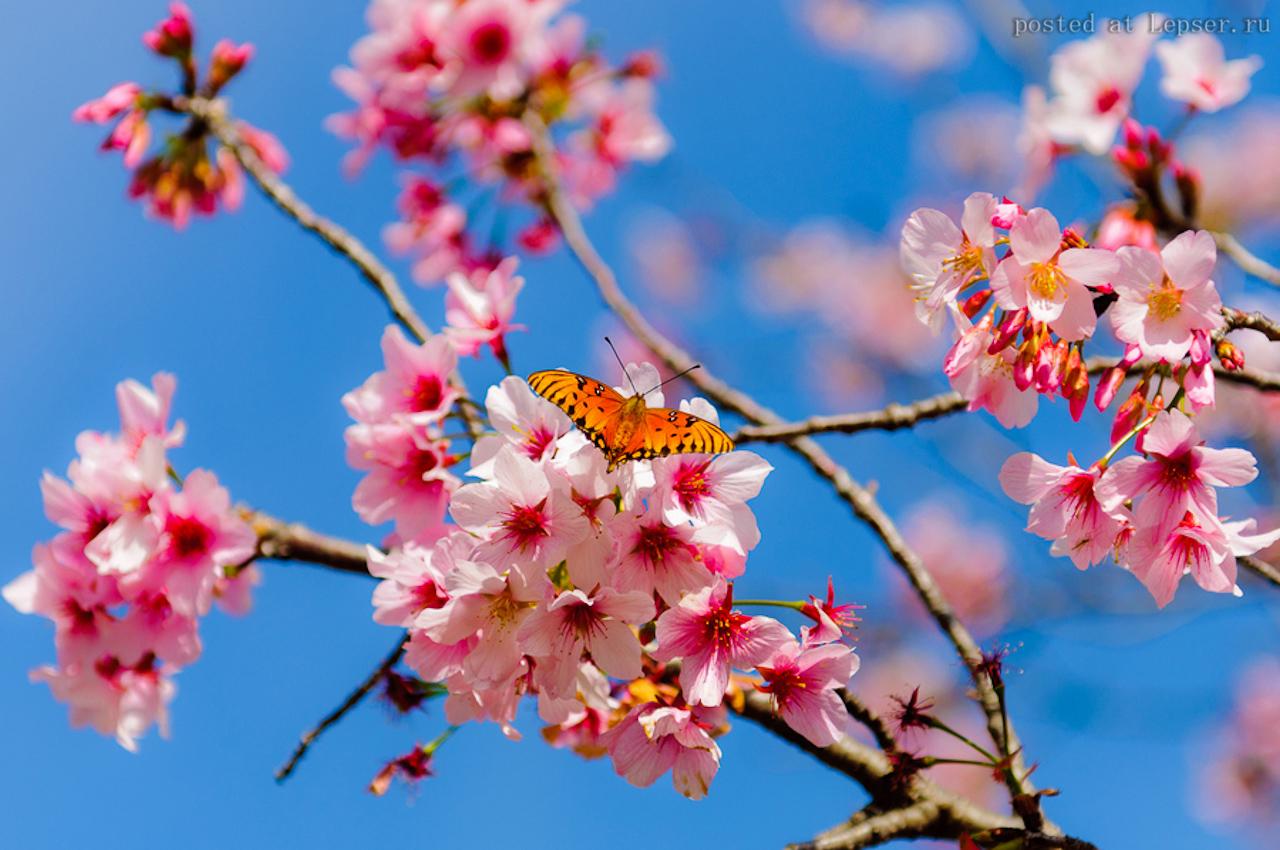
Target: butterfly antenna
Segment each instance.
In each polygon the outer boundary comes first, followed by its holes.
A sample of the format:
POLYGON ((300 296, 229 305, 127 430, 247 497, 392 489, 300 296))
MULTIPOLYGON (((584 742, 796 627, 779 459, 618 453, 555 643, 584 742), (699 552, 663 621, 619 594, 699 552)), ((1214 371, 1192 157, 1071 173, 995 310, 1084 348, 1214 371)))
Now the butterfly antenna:
POLYGON ((647 391, 644 395, 646 395, 659 389, 667 384, 680 378, 701 367, 700 364, 696 364, 691 366, 679 373, 663 381, 659 384, 647 391))
POLYGON ((604 339, 614 354, 617 361, 636 395, 641 395, 637 389, 631 376, 611 340, 606 336, 604 339))

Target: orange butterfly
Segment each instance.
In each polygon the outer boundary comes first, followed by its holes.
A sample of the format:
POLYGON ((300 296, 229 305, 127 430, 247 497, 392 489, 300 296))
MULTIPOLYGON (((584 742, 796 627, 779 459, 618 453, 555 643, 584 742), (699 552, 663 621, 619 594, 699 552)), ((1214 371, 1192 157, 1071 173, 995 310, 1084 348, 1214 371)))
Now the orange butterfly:
POLYGON ((648 408, 641 393, 632 385, 634 395, 626 398, 605 383, 565 370, 546 370, 532 373, 527 381, 534 391, 564 411, 574 423, 606 456, 610 472, 624 462, 684 453, 721 453, 733 450, 734 444, 725 432, 708 421, 676 409, 648 408))

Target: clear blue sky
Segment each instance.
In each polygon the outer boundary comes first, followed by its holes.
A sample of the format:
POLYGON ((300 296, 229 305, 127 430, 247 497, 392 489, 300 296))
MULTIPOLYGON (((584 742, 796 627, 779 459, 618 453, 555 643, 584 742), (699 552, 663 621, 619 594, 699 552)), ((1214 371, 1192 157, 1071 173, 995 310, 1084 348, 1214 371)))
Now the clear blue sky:
MULTIPOLYGON (((178 463, 214 469, 236 498, 345 537, 376 539, 348 507, 357 475, 343 463, 341 394, 379 366, 377 342, 386 315, 352 272, 252 193, 240 214, 199 221, 179 235, 123 200, 125 176, 117 158, 96 154, 99 130, 70 123, 70 109, 118 81, 168 82, 169 69, 144 51, 138 36, 164 13, 162 3, 123 0, 109 5, 7 4, 0 16, 0 110, 8 117, 0 146, 6 201, 0 208, 6 298, 0 309, 0 383, 8 400, 0 426, 1 578, 26 570, 31 543, 51 535, 37 492, 42 469, 64 470, 78 430, 115 428, 114 382, 167 369, 180 376, 177 410, 191 431, 178 463)), ((25 677, 54 656, 47 623, 0 609, 4 845, 29 849, 111 845, 257 848, 375 846, 593 846, 622 827, 631 836, 661 823, 679 843, 771 847, 813 835, 861 805, 857 787, 743 722, 724 740, 725 760, 708 801, 689 803, 662 781, 648 791, 628 787, 607 766, 544 747, 529 716, 525 743, 508 744, 492 725, 464 729, 439 756, 438 773, 410 801, 399 791, 375 800, 362 789, 382 761, 439 729, 438 711, 400 723, 368 704, 328 735, 284 788, 271 779, 299 733, 331 707, 389 648, 394 634, 370 620, 370 582, 305 566, 268 564, 251 617, 211 616, 202 626, 205 656, 180 675, 170 742, 149 736, 135 756, 92 732, 69 730, 65 708, 25 677)), ((819 54, 776 2, 651 2, 578 4, 613 55, 653 44, 667 56, 671 75, 660 87, 659 112, 676 140, 676 152, 662 166, 634 171, 587 223, 607 256, 621 261, 623 226, 638 204, 680 205, 714 187, 756 218, 779 229, 813 215, 839 216, 874 231, 894 226, 905 196, 928 192, 905 158, 911 120, 969 90, 1016 100, 1020 78, 984 44, 960 75, 908 90, 819 54)), ((1277 647, 1280 598, 1259 589, 1240 601, 1188 589, 1164 615, 1084 613, 1011 629, 1004 638, 1022 643, 1009 693, 1040 783, 1065 790, 1047 806, 1054 819, 1105 848, 1245 847, 1202 831, 1185 805, 1195 737, 1225 710, 1234 673, 1256 648, 1277 647)), ((360 4, 220 0, 193 4, 203 50, 221 36, 254 42, 259 55, 230 91, 238 114, 280 135, 294 159, 288 178, 302 195, 375 245, 396 189, 384 160, 353 185, 338 174, 343 145, 320 127, 324 116, 346 105, 327 77, 364 27, 360 4)), ((1021 515, 993 491, 996 466, 950 456, 976 484, 955 479, 935 462, 939 442, 990 438, 985 424, 951 420, 914 435, 838 438, 831 443, 859 477, 879 480, 885 503, 899 513, 928 490, 948 494, 1007 528, 1025 623, 1052 590, 1108 596, 1108 608, 1149 612, 1144 590, 1114 570, 1081 576, 1017 530, 1021 515)), ((778 467, 756 505, 764 537, 745 578, 754 595, 799 595, 833 574, 856 597, 880 599, 887 576, 874 542, 823 489, 779 451, 765 452, 778 467)), ((793 415, 807 412, 778 361, 802 349, 792 327, 743 324, 745 280, 731 267, 717 281, 725 306, 662 321, 688 329, 715 368, 793 415)), ((600 312, 586 281, 563 256, 529 264, 519 318, 533 330, 510 340, 517 369, 597 362, 600 312)), ((1059 404, 1018 441, 1055 454, 1067 417, 1059 404)), ((1246 44, 1270 62, 1254 84, 1272 96, 1280 92, 1280 54, 1270 36, 1246 44)), ((1065 220, 1096 203, 1069 175, 1052 198, 1065 220)), ((439 293, 413 293, 426 316, 439 325, 439 293)), ((1092 435, 1071 431, 1076 445, 1096 446, 1104 425, 1095 417, 1092 435)), ((863 666, 876 664, 876 632, 869 621, 863 666)), ((473 387, 497 377, 487 363, 472 369, 473 387)), ((1204 12, 1207 4, 1179 4, 1178 14, 1204 12)))

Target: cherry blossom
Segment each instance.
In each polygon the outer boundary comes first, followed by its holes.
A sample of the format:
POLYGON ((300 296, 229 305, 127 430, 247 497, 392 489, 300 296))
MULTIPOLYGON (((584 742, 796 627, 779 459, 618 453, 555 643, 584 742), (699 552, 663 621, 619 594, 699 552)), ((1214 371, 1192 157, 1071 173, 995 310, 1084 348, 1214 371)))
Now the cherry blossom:
POLYGON ((705 796, 719 766, 721 751, 704 726, 700 724, 692 710, 648 703, 634 709, 617 725, 602 736, 618 774, 639 787, 648 787, 670 769, 676 790, 690 799, 700 799, 705 796))
POLYGON ((719 577, 712 585, 688 595, 657 619, 658 646, 653 656, 659 660, 681 659, 680 685, 689 703, 718 706, 727 688, 731 668, 745 669, 762 663, 789 639, 789 631, 772 618, 747 616, 732 608, 732 586, 719 577))
POLYGON ((960 228, 945 214, 933 209, 918 209, 909 217, 902 230, 902 265, 915 282, 917 316, 935 330, 939 329, 945 315, 944 307, 955 302, 958 295, 974 281, 990 277, 997 265, 994 252, 995 230, 991 222, 996 210, 996 199, 988 193, 974 193, 966 199, 960 228))
POLYGON ((462 356, 475 356, 483 345, 488 345, 497 359, 505 365, 508 361, 504 335, 515 330, 522 330, 524 326, 510 322, 515 311, 515 300, 524 283, 523 278, 514 275, 517 261, 513 256, 504 260, 491 270, 479 269, 468 276, 458 272, 450 274, 447 281, 446 311, 447 333, 462 356))
POLYGON ((573 696, 572 684, 578 673, 580 659, 584 651, 608 675, 627 680, 641 676, 641 644, 628 624, 641 624, 654 618, 653 597, 637 592, 621 593, 605 588, 590 595, 580 590, 565 591, 534 612, 521 626, 519 638, 524 651, 540 660, 544 685, 551 696, 573 696))
POLYGON ((1121 341, 1138 346, 1144 356, 1176 363, 1190 351, 1194 331, 1211 332, 1222 326, 1221 303, 1214 282, 1210 279, 1216 259, 1216 248, 1212 236, 1204 231, 1186 231, 1168 243, 1159 254, 1144 248, 1127 246, 1117 249, 1120 266, 1111 279, 1120 300, 1109 310, 1116 335, 1121 341))
POLYGON ((1250 88, 1250 78, 1263 64, 1258 56, 1226 61, 1222 43, 1208 32, 1193 32, 1181 36, 1173 41, 1164 41, 1156 44, 1155 51, 1165 74, 1161 81, 1161 91, 1169 98, 1187 103, 1190 107, 1207 112, 1214 112, 1237 103, 1245 97, 1250 88))
POLYGON ((845 736, 850 721, 848 712, 835 689, 845 687, 859 666, 859 658, 851 648, 838 644, 803 647, 791 640, 779 648, 767 662, 756 667, 765 680, 757 689, 771 695, 779 713, 789 726, 817 746, 824 747, 832 745, 845 736))
POLYGON ((1121 504, 1104 511, 1095 490, 1103 471, 1097 465, 1084 470, 1073 462, 1066 466, 1057 466, 1029 452, 1012 455, 1001 468, 999 478, 1006 493, 1016 501, 1032 506, 1026 530, 1053 542, 1052 554, 1068 556, 1077 568, 1086 569, 1104 559, 1111 551, 1116 537, 1129 519, 1128 511, 1121 504))
POLYGON ((370 376, 361 387, 346 394, 342 401, 349 414, 361 423, 382 423, 402 415, 410 423, 422 424, 440 419, 450 408, 458 395, 450 380, 457 363, 457 355, 450 340, 442 335, 435 335, 419 346, 409 342, 398 325, 388 325, 382 337, 382 348, 386 369, 370 376))
MULTIPOLYGON (((1150 26, 1136 27, 1131 31, 1113 31, 1103 23, 1097 35, 1088 39, 1069 42, 1054 53, 1050 61, 1050 81, 1053 94, 1046 124, 1055 141, 1064 144, 1079 144, 1091 153, 1101 154, 1106 152, 1122 122, 1130 113, 1132 96, 1141 78, 1156 36, 1150 26)), ((1156 23, 1163 18, 1154 15, 1156 23)))
POLYGON ((1113 253, 1096 249, 1078 248, 1062 249, 1062 231, 1056 218, 1047 210, 1037 207, 1013 223, 1009 235, 1012 254, 1002 260, 991 276, 991 285, 999 304, 1007 309, 1029 308, 1032 319, 1045 322, 1065 340, 1078 340, 1092 334, 1096 322, 1092 294, 1087 287, 1107 284, 1117 271, 1118 263, 1113 253))

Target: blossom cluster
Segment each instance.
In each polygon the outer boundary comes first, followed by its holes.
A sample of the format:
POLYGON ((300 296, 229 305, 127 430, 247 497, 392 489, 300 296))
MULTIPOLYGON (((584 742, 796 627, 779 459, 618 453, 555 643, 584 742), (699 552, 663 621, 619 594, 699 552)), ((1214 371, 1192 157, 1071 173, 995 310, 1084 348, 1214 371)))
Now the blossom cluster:
POLYGON ((89 725, 131 750, 152 724, 167 732, 167 705, 176 691, 172 676, 202 654, 197 622, 217 602, 232 613, 246 612, 257 571, 250 562, 256 551, 256 534, 232 507, 228 494, 211 471, 194 470, 180 484, 166 458, 167 450, 183 444, 184 423, 168 424, 176 380, 160 372, 148 388, 131 379, 116 386, 122 432, 113 435, 86 430, 76 438, 78 456, 63 479, 46 472, 41 482, 46 515, 62 529, 54 538, 33 547, 33 568, 4 587, 3 597, 19 611, 44 616, 54 623, 57 664, 33 670, 32 679, 47 682, 56 697, 70 705, 73 726, 89 725))
POLYGON ((367 13, 371 31, 351 48, 351 66, 335 70, 334 82, 357 103, 352 111, 330 117, 331 130, 356 144, 346 161, 349 172, 359 170, 377 149, 387 149, 399 161, 431 169, 406 174, 400 203, 401 221, 388 227, 385 239, 393 250, 414 257, 413 276, 420 284, 437 284, 450 273, 492 267, 504 253, 498 241, 502 210, 486 245, 476 242, 475 202, 464 207, 453 195, 457 181, 444 178, 443 171, 456 162, 474 183, 496 187, 499 203, 527 203, 533 212, 516 237, 524 251, 545 251, 554 245, 557 231, 545 214, 546 188, 536 162, 534 136, 545 127, 554 131, 555 165, 571 199, 581 207, 613 189, 619 172, 630 162, 659 160, 670 148, 670 138, 652 111, 657 60, 652 54, 637 54, 612 67, 587 41, 585 22, 578 16, 561 14, 564 0, 374 0, 367 13))
MULTIPOLYGON (((343 400, 360 422, 347 431, 352 463, 370 472, 356 491, 356 508, 368 521, 395 521, 390 551, 369 550, 369 572, 382 579, 373 596, 375 622, 409 630, 405 661, 424 681, 445 683, 448 721, 493 720, 510 736, 521 696, 535 697, 548 740, 586 755, 610 754, 618 772, 637 785, 649 785, 669 770, 680 793, 701 798, 718 768, 727 697, 752 686, 771 695, 781 717, 812 742, 824 747, 844 735, 848 717, 837 694, 858 667, 857 655, 841 640, 852 619, 850 607, 836 604, 834 594, 799 605, 814 622, 795 636, 777 619, 744 614, 734 606, 735 582, 761 536, 749 505, 772 467, 755 454, 685 455, 623 465, 616 471, 561 410, 535 394, 521 378, 509 377, 487 391, 486 408, 493 431, 474 443, 465 485, 448 470, 454 461, 435 429, 449 398, 441 378, 451 366, 450 342, 442 336, 412 347, 389 329, 386 369, 343 400)), ((657 370, 645 363, 626 370, 637 385, 657 385, 657 370)), ((705 400, 695 399, 680 407, 715 422, 717 414, 705 400)), ((660 406, 660 389, 645 400, 660 406)))
MULTIPOLYGON (((244 181, 240 165, 230 149, 215 142, 215 154, 209 155, 209 128, 197 118, 189 118, 180 131, 167 135, 158 153, 151 154, 153 116, 157 113, 182 113, 179 98, 213 98, 243 69, 254 53, 251 45, 221 40, 214 46, 203 78, 199 73, 194 52, 194 30, 190 12, 182 2, 174 2, 169 16, 143 35, 144 44, 153 52, 176 63, 181 77, 180 92, 151 91, 134 82, 120 82, 101 97, 79 106, 73 113, 73 120, 101 124, 115 122, 101 148, 122 151, 124 164, 133 173, 127 192, 132 199, 145 199, 148 213, 182 230, 193 214, 212 215, 221 207, 233 211, 243 199, 244 181)), ((241 120, 235 124, 239 136, 273 172, 282 172, 288 165, 287 153, 274 136, 241 120)))
POLYGON ((1028 453, 1015 456, 1003 468, 1000 479, 1011 497, 1034 506, 1028 530, 1054 541, 1054 554, 1067 555, 1083 570, 1111 553, 1142 581, 1162 607, 1172 599, 1181 576, 1189 572, 1202 588, 1220 593, 1235 590, 1235 557, 1251 554, 1280 537, 1280 532, 1254 535, 1252 521, 1227 522, 1219 516, 1215 488, 1245 485, 1256 476, 1255 459, 1244 449, 1205 448, 1188 414, 1214 406, 1214 355, 1229 369, 1243 365, 1233 345, 1214 343, 1211 335, 1224 325, 1221 300, 1212 277, 1216 261, 1215 241, 1207 231, 1184 231, 1160 249, 1129 243, 1113 249, 1091 248, 1075 230, 1062 228, 1048 209, 1025 209, 982 192, 967 198, 960 226, 938 210, 922 209, 912 214, 903 229, 902 259, 915 284, 918 317, 937 328, 951 315, 958 337, 943 364, 954 388, 969 400, 971 409, 987 409, 1006 427, 1023 427, 1035 416, 1040 395, 1066 397, 1073 419, 1080 420, 1091 394, 1091 379, 1083 351, 1105 315, 1116 339, 1126 347, 1122 359, 1103 373, 1092 396, 1098 410, 1109 408, 1132 370, 1141 374, 1112 421, 1112 448, 1092 466, 1057 466, 1028 453), (1142 455, 1111 462, 1120 449, 1133 438, 1142 455))
POLYGON ((1215 112, 1238 103, 1249 93, 1251 76, 1262 66, 1258 56, 1227 61, 1221 41, 1208 32, 1187 33, 1171 41, 1159 41, 1161 16, 1152 14, 1141 25, 1128 29, 1104 20, 1097 35, 1063 45, 1051 58, 1049 91, 1031 85, 1024 91, 1024 124, 1019 144, 1031 167, 1029 192, 1043 183, 1060 156, 1078 150, 1093 154, 1107 154, 1124 122, 1132 117, 1134 93, 1140 84, 1153 49, 1162 67, 1161 92, 1171 100, 1184 104, 1189 112, 1215 112))

